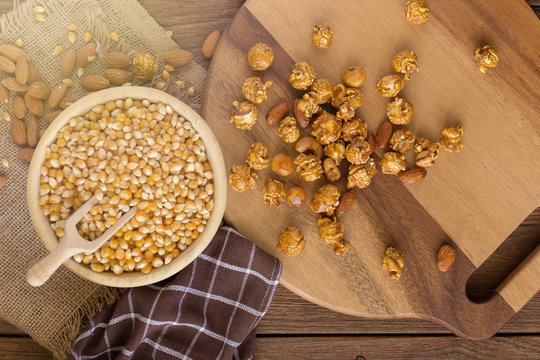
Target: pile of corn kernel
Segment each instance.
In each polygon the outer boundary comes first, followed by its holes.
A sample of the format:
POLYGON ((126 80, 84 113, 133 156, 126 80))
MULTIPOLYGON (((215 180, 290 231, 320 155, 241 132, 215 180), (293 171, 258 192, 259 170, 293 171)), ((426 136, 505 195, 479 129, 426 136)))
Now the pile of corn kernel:
POLYGON ((60 239, 64 233, 64 222, 72 213, 94 195, 99 201, 79 222, 78 227, 81 236, 93 240, 101 235, 132 207, 139 208, 135 216, 95 253, 81 253, 73 256, 77 262, 87 264, 96 272, 110 271, 119 275, 125 272, 138 271, 145 273, 169 263, 197 239, 204 230, 213 208, 214 176, 206 152, 204 143, 189 121, 175 113, 171 107, 163 103, 152 103, 148 100, 135 100, 128 98, 94 106, 87 114, 72 118, 57 134, 56 141, 47 148, 44 163, 41 168, 39 203, 43 212, 49 219, 53 230, 60 239))

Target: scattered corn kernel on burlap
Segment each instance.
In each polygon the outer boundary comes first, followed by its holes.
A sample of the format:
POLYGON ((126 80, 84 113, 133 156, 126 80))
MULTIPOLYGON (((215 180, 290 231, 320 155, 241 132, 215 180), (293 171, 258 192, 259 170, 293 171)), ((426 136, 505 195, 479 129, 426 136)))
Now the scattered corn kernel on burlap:
MULTIPOLYGON (((0 317, 17 326, 54 354, 55 358, 64 358, 84 322, 106 303, 114 301, 118 295, 118 290, 94 284, 84 280, 61 267, 44 286, 37 288, 30 287, 25 280, 26 270, 39 259, 48 254, 33 228, 26 202, 26 181, 28 165, 18 158, 20 148, 11 141, 10 123, 0 119, 0 158, 9 159, 9 168, 0 167, 0 175, 7 177, 7 183, 0 191, 0 299, 0 317)), ((161 57, 166 51, 179 47, 135 0, 44 0, 15 3, 13 11, 0 17, 0 43, 14 44, 19 39, 23 40, 25 50, 31 59, 30 63, 36 67, 43 81, 51 88, 61 83, 60 63, 61 55, 54 55, 53 50, 57 45, 77 51, 86 44, 82 35, 88 31, 92 34, 92 41, 97 44, 98 57, 86 67, 84 75, 103 75, 106 69, 103 59, 110 51, 122 51, 131 57, 142 52, 151 53, 158 58, 158 72, 155 78, 145 83, 135 80, 133 84, 151 86, 160 81, 164 65, 161 57), (68 39, 68 25, 72 23, 77 25, 77 40, 72 44, 68 39), (34 19, 34 6, 43 6, 45 20, 41 23, 34 19), (119 41, 112 41, 109 37, 109 32, 117 32, 119 41)), ((194 62, 174 71, 164 89, 198 110, 206 71, 194 62), (186 83, 185 89, 181 89, 174 83, 177 79, 186 83), (193 85, 196 95, 188 96, 187 89, 193 85)), ((75 69, 73 76, 74 86, 67 91, 66 96, 81 97, 87 93, 81 86, 75 69)), ((0 104, 0 114, 7 110, 13 117, 11 99, 8 104, 0 104)), ((40 122, 41 130, 48 125, 44 117, 40 122)), ((0 79, 8 76, 0 71, 0 79)), ((53 111, 46 107, 45 114, 53 111)))

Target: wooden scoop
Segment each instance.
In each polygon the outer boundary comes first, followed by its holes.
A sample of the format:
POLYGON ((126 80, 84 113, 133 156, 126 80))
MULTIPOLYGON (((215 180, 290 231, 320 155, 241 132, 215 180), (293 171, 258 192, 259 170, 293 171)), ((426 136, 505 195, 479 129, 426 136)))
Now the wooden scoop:
POLYGON ((54 272, 68 259, 76 254, 81 253, 95 252, 121 228, 126 223, 135 215, 137 208, 133 207, 126 213, 111 227, 103 234, 98 238, 92 241, 89 241, 81 237, 76 227, 77 224, 80 220, 98 201, 94 196, 78 209, 65 221, 64 234, 57 246, 49 255, 42 259, 30 268, 26 275, 27 282, 33 286, 40 286, 45 283, 54 272))

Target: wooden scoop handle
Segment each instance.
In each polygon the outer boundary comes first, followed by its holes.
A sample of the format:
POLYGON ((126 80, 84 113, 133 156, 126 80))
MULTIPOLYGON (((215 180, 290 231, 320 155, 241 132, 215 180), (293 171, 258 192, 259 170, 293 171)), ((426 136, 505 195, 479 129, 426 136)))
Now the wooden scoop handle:
POLYGON ((35 287, 43 285, 58 268, 68 259, 79 252, 78 249, 70 248, 59 243, 58 245, 51 253, 31 267, 26 274, 26 280, 30 285, 35 287))

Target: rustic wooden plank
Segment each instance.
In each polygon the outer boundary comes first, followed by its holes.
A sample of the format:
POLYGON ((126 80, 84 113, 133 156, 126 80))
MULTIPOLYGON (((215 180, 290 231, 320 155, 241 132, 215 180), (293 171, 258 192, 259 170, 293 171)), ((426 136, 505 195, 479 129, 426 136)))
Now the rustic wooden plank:
POLYGON ((53 358, 51 353, 44 349, 30 338, 22 337, 0 337, 0 360, 52 360, 53 358))
POLYGON ((444 360, 486 359, 494 356, 498 359, 505 359, 536 360, 540 351, 540 336, 497 337, 481 342, 473 342, 448 336, 409 337, 411 336, 361 337, 270 337, 258 338, 255 347, 255 359, 261 359, 270 360, 274 359, 285 360, 291 359, 300 360, 334 359, 361 360, 417 359, 444 360))

